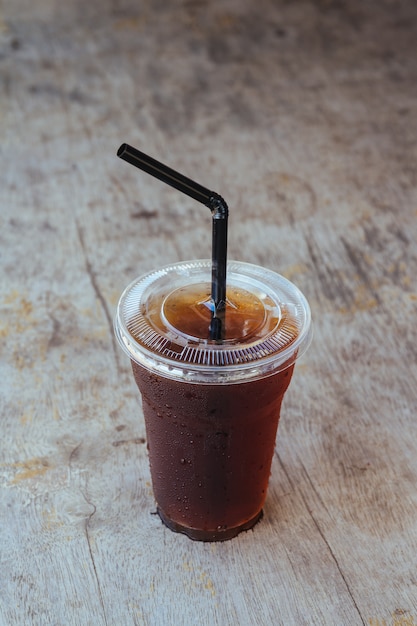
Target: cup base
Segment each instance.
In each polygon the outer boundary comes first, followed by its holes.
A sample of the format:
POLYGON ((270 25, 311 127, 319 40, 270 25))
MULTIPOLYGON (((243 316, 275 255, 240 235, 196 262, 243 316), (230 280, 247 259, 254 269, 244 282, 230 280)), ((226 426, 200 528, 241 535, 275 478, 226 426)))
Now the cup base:
POLYGON ((162 521, 170 530, 187 535, 191 539, 196 541, 213 542, 217 542, 229 540, 237 536, 240 532, 249 530, 263 517, 263 509, 248 521, 236 527, 214 530, 204 530, 192 528, 180 524, 169 519, 159 507, 157 507, 157 512, 162 521))

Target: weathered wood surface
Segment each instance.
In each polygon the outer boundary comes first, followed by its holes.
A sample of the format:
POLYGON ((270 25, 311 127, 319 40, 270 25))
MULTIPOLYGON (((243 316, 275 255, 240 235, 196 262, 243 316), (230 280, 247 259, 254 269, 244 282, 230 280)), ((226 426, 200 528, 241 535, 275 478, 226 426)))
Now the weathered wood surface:
POLYGON ((417 424, 416 420, 417 190, 417 5, 411 1, 335 1, 181 2, 6 0, 1 7, 0 98, 1 157, 0 410, 0 625, 286 625, 331 625, 408 626, 417 623, 417 424), (210 219, 204 209, 118 160, 114 152, 126 140, 223 194, 231 207, 229 257, 266 265, 293 279, 311 300, 316 334, 310 351, 298 366, 285 400, 264 519, 254 530, 224 544, 200 544, 166 530, 156 515, 150 484, 143 419, 127 361, 113 340, 112 319, 119 292, 138 274, 167 262, 210 255, 210 219))

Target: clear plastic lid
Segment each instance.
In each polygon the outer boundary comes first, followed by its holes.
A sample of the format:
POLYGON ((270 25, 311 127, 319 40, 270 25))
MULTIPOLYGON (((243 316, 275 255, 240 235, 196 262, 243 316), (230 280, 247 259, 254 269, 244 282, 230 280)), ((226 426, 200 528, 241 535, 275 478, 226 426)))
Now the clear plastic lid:
POLYGON ((215 342, 209 339, 209 328, 212 306, 210 295, 211 287, 211 260, 198 260, 170 265, 138 278, 127 287, 120 298, 115 319, 115 332, 121 346, 133 361, 162 376, 203 384, 229 384, 262 378, 287 368, 304 353, 310 343, 312 334, 310 309, 306 299, 296 286, 282 276, 270 270, 243 262, 229 261, 227 267, 227 301, 225 317, 225 336, 223 342, 215 342))

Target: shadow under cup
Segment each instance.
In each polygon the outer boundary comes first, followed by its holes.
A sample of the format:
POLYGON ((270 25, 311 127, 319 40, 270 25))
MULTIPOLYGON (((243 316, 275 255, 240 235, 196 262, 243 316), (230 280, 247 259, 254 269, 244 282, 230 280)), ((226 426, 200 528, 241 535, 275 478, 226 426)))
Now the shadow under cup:
POLYGON ((307 349, 311 339, 311 318, 308 303, 299 290, 284 277, 258 266, 230 261, 227 270, 227 302, 225 320, 226 333, 222 343, 207 339, 211 315, 211 260, 178 263, 143 276, 127 287, 120 299, 115 320, 116 337, 131 360, 134 377, 142 397, 153 489, 160 517, 169 528, 197 540, 222 542, 252 527, 260 518, 266 496, 282 400, 291 379, 296 359, 307 349))

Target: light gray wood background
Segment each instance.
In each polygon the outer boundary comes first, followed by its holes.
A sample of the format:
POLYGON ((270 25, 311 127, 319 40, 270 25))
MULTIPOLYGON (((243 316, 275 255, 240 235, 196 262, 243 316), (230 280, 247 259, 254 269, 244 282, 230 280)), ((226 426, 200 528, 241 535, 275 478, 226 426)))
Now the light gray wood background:
POLYGON ((411 0, 294 0, 185 0, 181 2, 118 0, 3 0, 0 11, 0 136, 1 140, 0 287, 0 624, 124 626, 265 625, 408 626, 417 624, 417 423, 416 419, 417 199, 417 4, 411 0), (165 263, 210 255, 210 212, 116 158, 117 147, 125 140, 225 196, 230 208, 229 257, 267 266, 287 276, 302 289, 311 303, 315 326, 314 344, 298 366, 284 403, 264 520, 253 530, 223 544, 195 543, 166 529, 157 517, 150 484, 143 418, 128 363, 113 339, 112 318, 121 289, 137 275, 165 263))

